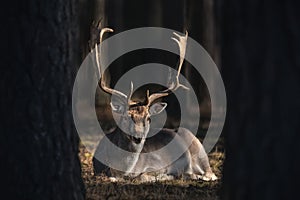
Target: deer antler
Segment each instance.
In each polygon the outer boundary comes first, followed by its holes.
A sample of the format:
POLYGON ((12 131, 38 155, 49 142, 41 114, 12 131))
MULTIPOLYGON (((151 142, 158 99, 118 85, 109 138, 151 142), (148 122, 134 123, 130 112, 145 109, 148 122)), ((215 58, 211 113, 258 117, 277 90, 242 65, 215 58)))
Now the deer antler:
MULTIPOLYGON (((99 59, 98 46, 96 42, 95 46, 95 50, 96 62, 98 70, 98 73, 101 78, 100 83, 101 88, 107 93, 112 95, 113 94, 117 96, 121 99, 125 101, 126 100, 130 101, 128 99, 129 97, 130 99, 133 91, 133 86, 131 82, 131 88, 130 95, 128 96, 121 92, 117 90, 111 88, 107 86, 106 87, 106 83, 103 69, 101 67, 101 63, 99 59)), ((107 28, 102 28, 100 32, 100 43, 102 43, 103 39, 103 37, 104 33, 109 32, 113 32, 113 29, 107 28)), ((101 47, 100 49, 100 56, 101 54, 101 47)))
POLYGON ((180 35, 174 32, 173 34, 179 38, 172 37, 171 39, 173 40, 177 43, 179 47, 180 57, 179 64, 176 76, 172 78, 172 74, 170 69, 169 72, 169 78, 168 83, 169 87, 165 90, 157 93, 154 93, 149 96, 149 92, 147 92, 147 104, 149 105, 155 101, 157 99, 162 97, 167 96, 175 91, 180 87, 189 90, 189 88, 179 83, 179 77, 180 73, 183 63, 186 51, 187 40, 188 36, 188 32, 186 30, 186 34, 183 36, 180 35))

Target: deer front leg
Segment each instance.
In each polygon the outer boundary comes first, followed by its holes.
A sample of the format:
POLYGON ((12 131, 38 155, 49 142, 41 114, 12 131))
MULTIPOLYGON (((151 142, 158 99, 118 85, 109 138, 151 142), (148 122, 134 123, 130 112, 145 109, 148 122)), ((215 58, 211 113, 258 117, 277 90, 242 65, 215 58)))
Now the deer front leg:
POLYGON ((193 178, 195 179, 199 179, 207 181, 212 181, 217 180, 217 176, 212 172, 209 161, 208 157, 203 146, 199 140, 195 138, 189 150, 191 154, 192 160, 191 159, 192 164, 192 168, 193 174, 194 174, 197 176, 193 178))
POLYGON ((212 172, 211 167, 210 167, 208 158, 205 152, 204 151, 205 155, 203 158, 199 158, 199 162, 200 168, 204 170, 204 173, 200 175, 198 175, 198 179, 200 179, 206 181, 214 181, 218 179, 216 175, 212 172))

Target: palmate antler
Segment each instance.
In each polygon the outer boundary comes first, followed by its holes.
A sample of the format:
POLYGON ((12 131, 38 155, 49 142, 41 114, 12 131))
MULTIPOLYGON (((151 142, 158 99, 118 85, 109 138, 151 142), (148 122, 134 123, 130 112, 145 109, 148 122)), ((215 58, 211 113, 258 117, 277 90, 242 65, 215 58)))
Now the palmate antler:
MULTIPOLYGON (((173 37, 170 39, 173 39, 178 45, 179 46, 180 58, 176 76, 172 78, 172 74, 170 70, 168 83, 169 87, 166 90, 149 95, 149 91, 147 91, 147 95, 146 104, 149 106, 156 100, 162 97, 167 96, 175 91, 179 88, 181 87, 185 89, 190 89, 185 86, 179 83, 179 77, 180 73, 183 63, 186 51, 187 40, 188 36, 188 32, 186 30, 186 35, 182 36, 174 32, 173 34, 178 38, 173 37)), ((119 91, 106 86, 106 83, 103 69, 101 67, 101 63, 99 59, 99 57, 98 46, 96 42, 95 46, 96 62, 98 70, 99 76, 101 77, 100 84, 101 88, 107 93, 111 94, 118 96, 121 100, 126 101, 127 101, 128 105, 130 105, 131 99, 131 97, 133 93, 133 84, 131 81, 131 88, 130 92, 128 96, 123 93, 119 91)), ((104 33, 109 32, 113 32, 113 29, 107 28, 103 28, 100 32, 100 44, 103 40, 103 37, 104 33)), ((101 55, 101 47, 100 49, 100 57, 101 55)))
MULTIPOLYGON (((101 78, 100 79, 100 85, 103 90, 109 94, 118 96, 121 100, 129 102, 131 98, 131 96, 133 92, 133 85, 131 82, 131 90, 129 96, 128 96, 123 93, 119 91, 106 86, 106 83, 103 69, 101 67, 101 63, 99 59, 98 46, 96 42, 95 46, 95 50, 96 62, 98 70, 98 73, 101 78)), ((102 28, 100 32, 100 43, 102 43, 103 39, 103 35, 107 32, 113 32, 113 29, 109 28, 102 28)), ((100 57, 101 55, 101 47, 100 49, 100 57)))
POLYGON ((172 39, 177 43, 179 47, 180 57, 179 65, 177 71, 177 73, 175 77, 172 77, 171 68, 169 71, 169 78, 168 83, 169 87, 165 90, 157 93, 154 93, 149 96, 149 91, 147 91, 147 104, 150 105, 157 99, 162 97, 167 96, 172 93, 176 91, 177 89, 181 87, 188 90, 189 88, 181 84, 180 85, 179 78, 180 72, 182 67, 186 51, 187 40, 188 36, 188 32, 186 30, 186 34, 184 36, 180 36, 180 35, 174 32, 173 34, 178 38, 173 37, 170 39, 172 39))

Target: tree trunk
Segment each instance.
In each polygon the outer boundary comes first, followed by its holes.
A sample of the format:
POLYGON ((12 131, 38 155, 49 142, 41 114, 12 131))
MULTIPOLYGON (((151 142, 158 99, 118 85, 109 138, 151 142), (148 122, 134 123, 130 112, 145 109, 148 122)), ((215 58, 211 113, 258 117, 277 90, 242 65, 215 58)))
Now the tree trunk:
POLYGON ((78 23, 78 2, 74 0, 58 1, 50 1, 31 0, 27 1, 20 1, 15 5, 13 0, 12 5, 7 6, 8 16, 8 26, 4 29, 8 32, 5 39, 9 41, 6 51, 9 55, 4 58, 5 68, 0 86, 2 90, 1 97, 1 108, 3 112, 1 124, 0 144, 1 148, 0 154, 3 170, 1 179, 4 183, 7 199, 50 199, 63 200, 74 199, 78 200, 84 198, 83 183, 81 177, 81 172, 78 154, 78 146, 79 140, 73 124, 71 104, 71 97, 76 68, 79 64, 80 54, 80 47, 78 23))
POLYGON ((226 140, 226 157, 224 175, 224 199, 232 200, 249 199, 262 199, 266 200, 285 199, 293 199, 299 195, 296 175, 299 171, 296 164, 299 163, 299 153, 300 109, 300 58, 300 31, 299 22, 300 14, 298 10, 299 6, 294 5, 289 1, 266 1, 250 0, 244 1, 224 0, 223 42, 222 55, 224 77, 228 100, 228 112, 225 132, 226 140))

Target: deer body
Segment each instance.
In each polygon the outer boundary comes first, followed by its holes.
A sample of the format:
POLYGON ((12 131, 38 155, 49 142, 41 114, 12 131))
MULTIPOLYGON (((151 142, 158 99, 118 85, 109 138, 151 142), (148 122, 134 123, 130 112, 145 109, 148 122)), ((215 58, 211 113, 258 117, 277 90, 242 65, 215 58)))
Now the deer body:
MULTIPOLYGON (((103 73, 101 69, 97 47, 96 44, 96 61, 101 79, 101 87, 105 92, 115 95, 118 100, 111 102, 111 107, 118 127, 111 133, 107 134, 100 142, 97 148, 93 160, 95 174, 104 173, 114 180, 121 179, 126 176, 139 178, 143 181, 168 180, 179 177, 194 179, 212 180, 216 180, 217 178, 211 169, 207 155, 201 143, 189 130, 182 128, 178 128, 178 130, 169 129, 165 129, 158 130, 150 128, 151 117, 162 112, 166 108, 167 104, 163 102, 155 102, 160 98, 170 94, 180 87, 188 89, 179 83, 179 76, 185 54, 187 35, 183 36, 174 33, 178 38, 171 38, 179 44, 180 58, 177 77, 169 77, 169 88, 161 92, 154 93, 150 95, 148 90, 145 101, 141 102, 132 101, 131 98, 133 91, 133 85, 131 82, 131 90, 128 96, 121 92, 108 87, 105 82, 103 73), (112 150, 115 146, 130 153, 125 156, 120 155, 112 150), (96 157, 100 158, 113 166, 120 166, 121 171, 109 167, 97 160, 96 157), (156 133, 152 136, 148 138, 149 132, 156 133)), ((105 32, 112 32, 112 29, 105 28, 100 31, 100 42, 102 41, 102 37, 105 32)))
POLYGON ((190 179, 214 180, 217 178, 211 170, 207 155, 200 141, 188 130, 180 127, 178 130, 168 129, 162 129, 155 135, 149 138, 142 140, 138 144, 126 137, 122 131, 118 127, 114 132, 107 134, 107 138, 102 139, 94 155, 100 156, 104 159, 110 159, 114 157, 109 150, 107 139, 115 145, 125 150, 133 153, 130 158, 126 158, 118 161, 120 165, 126 166, 127 171, 123 172, 111 169, 94 158, 93 160, 94 166, 94 170, 96 174, 105 173, 107 176, 119 179, 125 176, 137 177, 144 181, 165 180, 181 177, 190 179), (167 164, 173 159, 169 156, 175 156, 172 148, 167 150, 160 154, 153 153, 153 152, 166 146, 173 139, 178 151, 183 151, 184 153, 170 165, 167 164), (176 133, 179 137, 175 137, 176 133), (146 155, 144 153, 152 153, 146 155), (135 173, 137 171, 140 173, 135 173))

